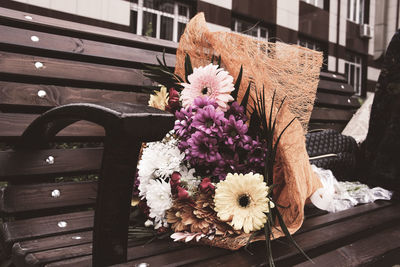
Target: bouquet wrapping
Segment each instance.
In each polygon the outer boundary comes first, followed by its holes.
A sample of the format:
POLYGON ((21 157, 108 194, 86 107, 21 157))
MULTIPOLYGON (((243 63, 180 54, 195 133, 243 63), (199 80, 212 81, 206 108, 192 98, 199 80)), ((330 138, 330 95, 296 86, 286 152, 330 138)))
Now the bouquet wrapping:
POLYGON ((157 229, 170 229, 174 232, 171 237, 177 240, 197 242, 230 249, 237 249, 253 241, 276 238, 293 233, 301 226, 304 218, 303 208, 306 200, 322 185, 311 168, 306 150, 304 133, 310 116, 318 82, 319 71, 322 61, 321 53, 286 44, 262 42, 234 33, 210 33, 205 25, 204 15, 200 13, 189 22, 179 44, 175 74, 168 74, 167 68, 150 77, 159 77, 167 73, 174 82, 167 82, 150 100, 149 105, 173 112, 176 117, 175 128, 160 142, 146 144, 139 162, 137 185, 138 193, 149 219, 146 224, 157 229))

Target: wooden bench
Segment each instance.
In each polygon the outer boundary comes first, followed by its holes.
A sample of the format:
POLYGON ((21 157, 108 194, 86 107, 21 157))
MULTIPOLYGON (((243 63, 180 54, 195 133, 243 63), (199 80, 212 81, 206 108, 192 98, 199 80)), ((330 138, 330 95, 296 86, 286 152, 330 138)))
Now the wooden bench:
MULTIPOLYGON (((143 89, 155 85, 141 75, 142 63, 156 64, 155 56, 165 49, 168 66, 174 68, 176 44, 116 31, 0 8, 0 140, 2 147, 0 154, 0 180, 5 182, 0 191, 0 210, 3 220, 0 232, 1 258, 3 262, 19 266, 101 266, 120 263, 129 266, 147 262, 150 266, 177 265, 200 266, 240 266, 259 265, 264 262, 265 248, 262 242, 253 243, 249 249, 254 255, 244 250, 233 251, 190 244, 175 243, 170 240, 158 240, 147 244, 133 240, 127 240, 129 201, 126 196, 132 181, 139 142, 160 138, 170 125, 170 117, 143 106, 133 106, 119 103, 147 104, 148 96, 143 89), (64 129, 53 138, 54 147, 44 147, 50 138, 62 128, 79 119, 84 119, 102 125, 106 130, 90 122, 78 122, 64 129), (44 115, 39 116, 54 107, 59 107, 44 115), (89 105, 76 104, 82 102, 93 104, 89 105)), ((300 246, 319 264, 349 266, 369 263, 389 264, 398 263, 400 228, 400 205, 389 202, 377 202, 334 214, 329 214, 306 206, 307 218, 295 237, 300 246)), ((315 108, 311 120, 311 128, 342 128, 359 104, 342 76, 330 73, 322 73, 315 108)), ((293 248, 282 242, 274 241, 273 249, 276 263, 281 266, 292 265, 306 266, 310 264, 293 248)))

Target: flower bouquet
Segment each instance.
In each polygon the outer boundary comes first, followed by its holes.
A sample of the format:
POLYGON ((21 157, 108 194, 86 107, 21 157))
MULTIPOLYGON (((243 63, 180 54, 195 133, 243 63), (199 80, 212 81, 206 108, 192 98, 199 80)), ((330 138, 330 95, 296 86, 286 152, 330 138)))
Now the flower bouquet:
MULTIPOLYGON (((250 96, 251 82, 247 87, 245 95, 239 104, 237 97, 243 73, 242 67, 236 80, 220 66, 221 59, 212 58, 210 64, 192 69, 190 57, 186 55, 185 64, 185 80, 169 70, 164 61, 159 60, 160 66, 156 67, 148 66, 147 76, 170 88, 163 86, 150 97, 149 105, 174 113, 176 117, 174 129, 160 142, 147 143, 144 147, 138 165, 137 190, 141 205, 147 213, 148 219, 145 224, 163 233, 171 230, 174 241, 195 242, 231 249, 237 249, 257 240, 266 240, 268 262, 273 265, 270 241, 273 237, 273 228, 279 225, 284 235, 288 236, 300 251, 289 232, 273 198, 273 168, 279 140, 294 119, 277 136, 277 140, 273 140, 276 123, 273 113, 275 94, 272 98, 271 109, 266 117, 266 100, 262 89, 254 98, 250 96), (247 104, 253 102, 253 109, 247 104)), ((284 99, 276 108, 276 113, 280 112, 284 99)))
POLYGON ((290 235, 299 229, 304 219, 304 203, 322 184, 312 170, 305 147, 304 131, 307 127, 315 97, 322 57, 321 53, 291 45, 258 41, 238 34, 221 32, 211 32, 207 29, 204 14, 198 13, 187 25, 178 46, 174 73, 167 65, 164 58, 158 60, 159 66, 148 66, 145 75, 163 86, 152 95, 149 102, 151 106, 169 111, 176 116, 175 128, 160 142, 150 143, 144 145, 139 163, 136 184, 136 203, 144 211, 147 228, 131 228, 131 237, 147 235, 153 227, 158 234, 154 238, 170 236, 176 241, 193 242, 235 250, 247 246, 250 242, 261 240, 266 241, 266 256, 269 266, 274 265, 271 253, 271 239, 286 236, 302 252, 290 235))

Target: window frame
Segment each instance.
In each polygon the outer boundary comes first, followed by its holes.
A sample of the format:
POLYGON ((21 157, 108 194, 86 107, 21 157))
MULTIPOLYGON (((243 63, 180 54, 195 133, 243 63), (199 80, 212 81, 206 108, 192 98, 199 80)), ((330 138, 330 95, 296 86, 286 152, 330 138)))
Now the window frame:
POLYGON ((136 15, 137 18, 136 23, 136 35, 142 35, 143 27, 143 13, 146 12, 157 15, 156 24, 157 22, 156 29, 156 34, 154 38, 160 39, 161 33, 161 16, 167 17, 173 19, 172 40, 166 39, 162 39, 170 41, 178 42, 178 28, 179 30, 178 24, 180 23, 187 24, 190 19, 190 6, 186 4, 176 1, 172 1, 174 5, 174 12, 173 14, 159 10, 147 7, 143 4, 145 0, 137 0, 137 3, 131 1, 130 8, 131 12, 133 11, 137 12, 136 15), (187 12, 186 16, 180 15, 179 10, 180 5, 186 7, 186 12, 187 12))
POLYGON ((321 9, 324 9, 324 0, 300 0, 308 4, 312 5, 321 9))
POLYGON ((357 24, 363 24, 364 22, 365 4, 365 0, 348 0, 347 13, 347 20, 348 20, 357 24))
POLYGON ((256 28, 257 30, 257 37, 253 36, 254 35, 247 34, 244 32, 243 31, 241 32, 238 31, 238 26, 239 22, 243 22, 246 23, 251 24, 253 23, 244 19, 236 18, 232 18, 233 22, 232 28, 231 30, 236 33, 247 36, 251 37, 259 41, 268 41, 269 35, 269 30, 267 27, 258 25, 259 24, 254 24, 254 26, 249 29, 256 28), (264 30, 265 30, 265 37, 261 37, 261 31, 264 30))
POLYGON ((350 60, 344 60, 345 77, 346 75, 347 77, 347 83, 351 85, 353 82, 353 87, 356 95, 360 96, 362 92, 362 60, 361 56, 354 55, 354 59, 350 60), (359 82, 357 84, 357 70, 359 70, 358 76, 358 80, 359 82), (354 71, 353 75, 351 72, 351 68, 353 66, 354 71), (351 80, 351 76, 353 76, 353 81, 351 80))

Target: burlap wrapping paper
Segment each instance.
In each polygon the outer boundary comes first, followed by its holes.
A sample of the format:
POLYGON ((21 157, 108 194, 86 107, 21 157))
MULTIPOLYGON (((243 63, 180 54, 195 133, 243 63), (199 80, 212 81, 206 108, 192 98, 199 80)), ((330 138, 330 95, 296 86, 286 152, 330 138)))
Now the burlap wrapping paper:
MULTIPOLYGON (((288 97, 277 118, 277 126, 274 139, 293 118, 298 117, 287 130, 282 137, 279 144, 274 171, 274 183, 278 185, 274 192, 274 201, 287 208, 279 209, 289 230, 292 234, 299 229, 304 219, 304 205, 307 199, 322 185, 318 178, 311 168, 305 146, 305 134, 315 98, 322 58, 322 54, 299 46, 259 41, 252 38, 234 33, 220 32, 211 32, 207 29, 203 13, 199 13, 188 23, 179 43, 175 72, 184 78, 184 63, 186 54, 190 55, 193 67, 210 64, 212 56, 221 56, 223 68, 236 78, 242 64, 244 72, 241 85, 238 95, 238 101, 242 99, 249 82, 253 83, 251 95, 255 100, 256 91, 264 86, 267 105, 266 111, 269 111, 273 92, 276 88, 278 104, 283 97, 288 97)), ((210 245, 232 249, 237 249, 245 245, 249 235, 243 235, 233 238, 215 238, 211 240, 202 239, 202 242, 210 245)), ((273 233, 274 239, 284 235, 281 231, 274 229, 273 233)), ((254 240, 260 240, 262 236, 254 240)), ((276 107, 273 113, 276 114, 276 107)))

